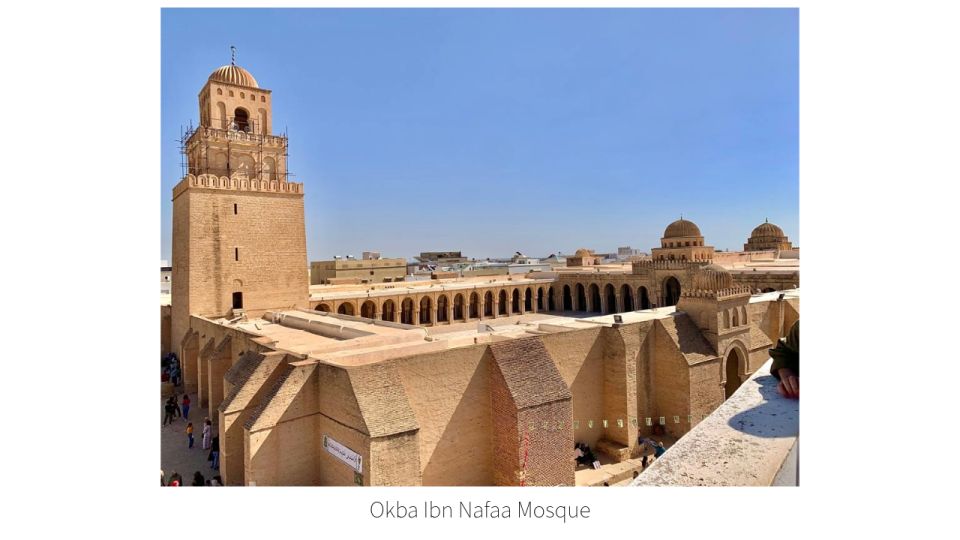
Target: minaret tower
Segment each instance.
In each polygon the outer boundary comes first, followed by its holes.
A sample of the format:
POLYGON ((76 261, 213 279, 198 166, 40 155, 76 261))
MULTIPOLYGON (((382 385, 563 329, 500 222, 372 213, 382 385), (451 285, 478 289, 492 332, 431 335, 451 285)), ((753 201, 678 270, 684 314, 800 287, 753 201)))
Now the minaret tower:
MULTIPOLYGON (((308 307, 308 284, 302 183, 287 182, 287 137, 272 134, 271 91, 260 87, 250 72, 236 64, 235 48, 231 63, 214 70, 199 93, 199 127, 187 132, 181 144, 187 160, 186 175, 173 190, 172 350, 180 352, 182 343, 190 338, 190 315, 232 318, 243 315, 257 316, 269 309, 308 307)), ((189 385, 193 369, 184 362, 185 380, 189 385)))

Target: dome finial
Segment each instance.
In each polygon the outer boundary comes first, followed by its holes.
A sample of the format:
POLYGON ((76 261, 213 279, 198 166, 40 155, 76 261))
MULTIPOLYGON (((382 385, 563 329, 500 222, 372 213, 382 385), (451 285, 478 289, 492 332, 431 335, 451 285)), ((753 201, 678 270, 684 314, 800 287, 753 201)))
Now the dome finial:
POLYGON ((230 47, 231 51, 231 65, 236 65, 236 52, 237 50, 235 46, 231 45, 230 47))
POLYGON ((765 223, 769 223, 769 222, 768 218, 765 218, 765 223))

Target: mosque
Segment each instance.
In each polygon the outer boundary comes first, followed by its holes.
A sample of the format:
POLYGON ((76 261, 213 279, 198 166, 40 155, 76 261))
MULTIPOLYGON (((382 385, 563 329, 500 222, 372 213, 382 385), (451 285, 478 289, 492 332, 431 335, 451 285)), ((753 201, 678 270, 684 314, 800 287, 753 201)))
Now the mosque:
POLYGON ((768 358, 767 351, 799 317, 799 254, 778 226, 765 222, 754 229, 741 252, 719 252, 707 244, 697 224, 682 218, 668 225, 651 257, 606 266, 588 249, 579 249, 564 268, 549 272, 372 284, 309 285, 302 183, 288 181, 286 137, 272 131, 272 95, 245 69, 233 63, 214 70, 199 92, 199 125, 184 136, 185 175, 173 189, 172 285, 170 306, 161 306, 162 349, 174 351, 182 361, 186 389, 216 422, 220 437, 222 478, 231 485, 582 485, 574 458, 574 443, 588 444, 610 463, 625 463, 638 456, 637 435, 680 437, 713 411, 768 358))

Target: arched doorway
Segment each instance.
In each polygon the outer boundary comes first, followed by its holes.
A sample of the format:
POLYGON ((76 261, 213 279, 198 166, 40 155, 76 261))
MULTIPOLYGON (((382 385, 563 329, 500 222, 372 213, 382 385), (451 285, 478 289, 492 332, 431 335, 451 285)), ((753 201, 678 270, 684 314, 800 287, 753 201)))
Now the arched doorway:
POLYGON ((681 288, 680 284, 676 277, 670 276, 665 279, 663 286, 664 306, 673 306, 677 304, 680 298, 681 288))
POLYGON ((514 289, 512 295, 512 304, 511 311, 515 314, 520 312, 520 293, 518 289, 514 289))
POLYGON ((453 312, 453 320, 465 320, 464 315, 464 299, 461 294, 457 294, 454 299, 453 312))
POLYGON ((540 286, 537 290, 537 310, 540 311, 544 310, 544 289, 540 286))
POLYGON ((623 303, 623 308, 625 312, 634 311, 634 304, 631 289, 629 285, 624 284, 621 288, 621 295, 623 303))
POLYGON ((375 304, 370 300, 366 300, 361 306, 360 312, 362 317, 371 319, 375 318, 375 304))
POLYGON ((741 385, 740 374, 743 371, 742 364, 744 360, 741 353, 737 347, 732 347, 728 353, 725 364, 725 398, 729 398, 741 385))
POLYGON ((607 284, 605 287, 606 305, 606 313, 613 313, 617 312, 617 304, 615 290, 614 286, 611 284, 607 284))
POLYGON ((328 304, 324 303, 322 303, 317 306, 316 310, 319 311, 329 313, 331 310, 328 304))
POLYGON ((602 313, 600 290, 598 285, 594 283, 590 285, 590 311, 598 313, 602 313))
POLYGON ((576 286, 577 295, 576 302, 574 309, 578 311, 587 311, 586 302, 586 298, 585 289, 582 284, 578 283, 576 286))
POLYGON ((775 292, 775 289, 773 288, 768 287, 763 289, 760 291, 764 293, 775 292))
POLYGON ((508 299, 506 290, 501 290, 499 294, 498 311, 498 315, 506 315, 508 307, 508 299))
MULTIPOLYGON (((547 295, 547 303, 548 311, 554 311, 556 307, 555 304, 553 287, 552 286, 548 288, 547 295)), ((569 292, 569 288, 567 288, 568 294, 569 292)))
POLYGON ((651 304, 649 298, 648 292, 646 287, 640 286, 638 289, 638 297, 639 309, 643 310, 651 308, 651 304))
POLYGON ((568 285, 564 285, 563 290, 562 306, 564 311, 573 311, 573 301, 570 286, 568 285))
POLYGON ((448 300, 445 295, 441 295, 438 297, 437 308, 437 316, 436 318, 437 322, 448 322, 448 317, 447 313, 448 307, 448 300))
POLYGON ((422 324, 429 324, 431 321, 431 305, 432 303, 430 297, 423 297, 420 302, 419 323, 422 324))
POLYGON ((528 312, 533 310, 533 297, 531 288, 526 288, 524 295, 524 311, 528 312))
POLYGON ((337 313, 340 314, 354 316, 354 308, 352 304, 348 303, 342 303, 338 308, 337 313))
POLYGON ((479 317, 479 296, 476 292, 472 292, 470 296, 469 311, 469 318, 473 319, 479 317))
POLYGON ((492 317, 494 314, 494 298, 492 292, 487 291, 484 296, 484 307, 483 311, 485 317, 492 317))
POLYGON ((386 300, 383 304, 382 310, 382 314, 381 319, 384 321, 388 321, 392 322, 395 318, 395 303, 391 300, 386 300))
POLYGON ((410 298, 406 298, 402 301, 401 308, 401 324, 415 325, 414 316, 414 301, 410 298))

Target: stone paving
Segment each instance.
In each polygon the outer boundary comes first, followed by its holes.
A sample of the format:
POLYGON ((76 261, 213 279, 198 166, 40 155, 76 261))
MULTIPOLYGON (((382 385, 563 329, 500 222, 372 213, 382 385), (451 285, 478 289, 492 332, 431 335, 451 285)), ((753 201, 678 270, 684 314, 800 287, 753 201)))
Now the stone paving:
MULTIPOLYGON (((211 469, 208 460, 209 450, 202 449, 202 427, 205 415, 209 409, 197 407, 197 398, 196 394, 189 394, 192 402, 189 414, 189 421, 182 418, 175 418, 174 422, 161 427, 161 469, 168 480, 173 472, 177 472, 182 476, 185 487, 192 484, 194 473, 198 470, 207 480, 220 473, 211 469), (187 421, 194 422, 194 447, 189 450, 186 432, 187 421)), ((158 417, 162 424, 164 414, 163 407, 167 397, 163 397, 160 401, 158 417)), ((212 435, 217 433, 217 418, 212 418, 212 435)), ((181 389, 178 401, 182 400, 183 394, 181 389)))

